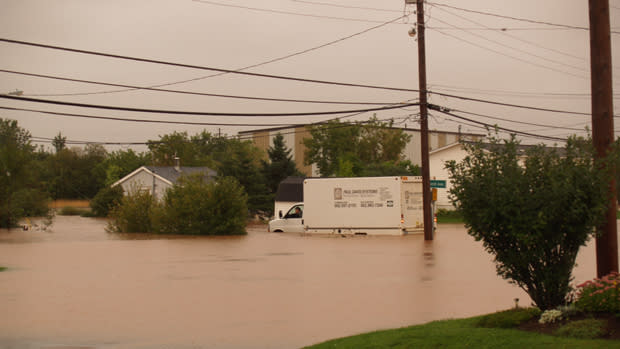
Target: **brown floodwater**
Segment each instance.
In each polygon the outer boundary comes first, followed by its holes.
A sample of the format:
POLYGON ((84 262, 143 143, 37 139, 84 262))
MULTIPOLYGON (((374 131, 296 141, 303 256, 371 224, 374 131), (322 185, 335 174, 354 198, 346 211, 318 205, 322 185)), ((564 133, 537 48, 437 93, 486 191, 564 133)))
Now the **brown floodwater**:
MULTIPOLYGON (((106 221, 79 217, 57 216, 50 231, 0 230, 0 265, 9 268, 0 274, 0 348, 295 348, 338 337, 380 329, 399 327, 441 319, 465 317, 514 307, 514 298, 519 298, 521 306, 531 304, 525 293, 497 276, 490 256, 465 231, 461 225, 439 225, 434 242, 425 242, 422 235, 395 237, 350 237, 268 233, 265 226, 250 226, 246 237, 193 237, 113 234, 105 232, 106 221)), ((575 273, 577 282, 592 278, 595 273, 594 247, 590 245, 581 251, 575 273)))

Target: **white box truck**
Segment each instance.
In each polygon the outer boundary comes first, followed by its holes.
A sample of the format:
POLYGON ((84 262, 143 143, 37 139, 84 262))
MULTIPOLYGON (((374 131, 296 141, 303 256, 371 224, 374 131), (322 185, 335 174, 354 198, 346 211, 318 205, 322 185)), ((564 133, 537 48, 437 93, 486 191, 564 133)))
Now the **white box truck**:
POLYGON ((269 232, 292 232, 397 235, 423 231, 422 177, 402 177, 392 176, 387 177, 316 178, 305 179, 303 184, 304 202, 294 204, 285 212, 278 212, 279 218, 269 221, 269 232))

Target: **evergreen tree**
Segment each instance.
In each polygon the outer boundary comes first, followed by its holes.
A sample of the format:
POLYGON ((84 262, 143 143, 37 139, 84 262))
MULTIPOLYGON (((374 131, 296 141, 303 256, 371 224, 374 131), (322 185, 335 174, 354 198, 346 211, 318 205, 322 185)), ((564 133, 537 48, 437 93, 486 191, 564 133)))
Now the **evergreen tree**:
POLYGON ((292 160, 291 149, 287 148, 284 142, 284 137, 279 133, 273 138, 273 145, 267 150, 269 158, 269 161, 262 160, 263 172, 268 188, 273 195, 276 191, 280 182, 289 176, 299 176, 303 175, 297 169, 294 161, 292 160))

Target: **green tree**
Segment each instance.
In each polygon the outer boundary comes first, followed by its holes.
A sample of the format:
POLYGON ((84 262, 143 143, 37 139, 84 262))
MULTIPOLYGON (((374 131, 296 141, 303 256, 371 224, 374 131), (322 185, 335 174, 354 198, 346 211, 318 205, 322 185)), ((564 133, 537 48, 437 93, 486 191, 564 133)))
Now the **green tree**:
POLYGON ((191 176, 182 178, 177 185, 167 191, 163 205, 163 215, 158 225, 158 230, 163 233, 184 234, 215 235, 231 235, 246 234, 245 228, 247 215, 247 196, 237 180, 231 177, 221 177, 217 181, 205 182, 201 176, 191 176))
POLYGON ((122 186, 118 185, 113 187, 107 186, 103 187, 93 198, 90 202, 90 206, 94 215, 98 217, 104 217, 108 216, 111 211, 122 202, 123 195, 123 191, 122 186))
POLYGON ((261 151, 253 145, 251 141, 243 141, 235 139, 227 139, 225 148, 213 154, 215 158, 217 172, 220 177, 234 177, 244 188, 248 196, 248 208, 252 213, 261 212, 270 212, 273 204, 271 196, 260 167, 261 151))
POLYGON ((16 225, 23 216, 34 214, 43 214, 47 212, 47 194, 39 188, 36 173, 33 169, 35 150, 30 141, 30 132, 18 126, 18 121, 0 118, 0 227, 9 228, 16 225))
POLYGON ((140 167, 148 164, 150 159, 150 154, 146 153, 137 153, 131 149, 126 150, 120 150, 114 151, 108 154, 105 160, 101 165, 105 173, 105 184, 107 187, 140 167))
POLYGON ((175 166, 175 157, 180 158, 182 166, 200 166, 205 164, 200 161, 201 158, 199 150, 193 142, 191 142, 187 132, 175 132, 160 137, 160 141, 148 141, 148 147, 151 153, 153 165, 158 166, 175 166))
POLYGON ((468 154, 460 164, 453 161, 446 163, 453 185, 450 193, 453 204, 461 211, 469 234, 482 242, 485 249, 493 255, 498 275, 524 289, 538 307, 544 310, 554 308, 564 303, 570 288, 572 273, 578 251, 594 233, 594 229, 601 221, 607 205, 609 173, 603 170, 593 159, 593 149, 591 142, 571 137, 563 151, 542 146, 535 146, 527 151, 525 160, 520 160, 519 145, 514 136, 503 142, 490 136, 486 146, 480 142, 470 145, 464 144, 468 154))
POLYGON ((101 165, 106 158, 107 154, 106 150, 100 145, 89 144, 83 149, 78 148, 66 149, 66 148, 47 158, 47 175, 46 181, 48 184, 50 193, 54 199, 88 199, 94 197, 99 190, 104 186, 106 177, 105 169, 101 165))
POLYGON ((287 148, 284 142, 284 137, 279 133, 273 138, 273 144, 267 151, 269 159, 268 161, 262 160, 262 169, 266 182, 268 188, 271 194, 275 194, 281 181, 290 176, 300 176, 302 175, 296 166, 294 161, 292 160, 291 149, 287 148))
MULTIPOLYGON (((364 123, 350 123, 333 120, 324 124, 312 126, 310 132, 312 137, 304 139, 306 149, 304 162, 308 165, 315 163, 321 176, 362 176, 369 172, 379 175, 392 175, 398 164, 404 159, 402 153, 405 147, 411 138, 403 130, 394 128, 392 122, 383 122, 374 117, 364 123), (386 166, 390 162, 395 166, 386 166), (386 173, 381 172, 384 168, 386 173)), ((404 175, 409 173, 400 173, 404 175)))
POLYGON ((190 138, 185 132, 162 136, 160 141, 150 141, 149 146, 155 163, 159 165, 170 166, 174 164, 172 160, 175 154, 181 158, 182 165, 191 166, 207 166, 213 168, 220 177, 235 177, 243 187, 248 195, 248 207, 251 212, 256 212, 260 211, 269 212, 272 205, 269 189, 265 183, 265 179, 260 160, 263 156, 260 150, 253 145, 251 141, 244 141, 223 136, 214 136, 205 131, 190 138))
POLYGON ((66 145, 66 137, 63 137, 61 133, 59 132, 54 138, 52 142, 53 147, 54 147, 56 152, 60 152, 61 150, 65 149, 66 145))

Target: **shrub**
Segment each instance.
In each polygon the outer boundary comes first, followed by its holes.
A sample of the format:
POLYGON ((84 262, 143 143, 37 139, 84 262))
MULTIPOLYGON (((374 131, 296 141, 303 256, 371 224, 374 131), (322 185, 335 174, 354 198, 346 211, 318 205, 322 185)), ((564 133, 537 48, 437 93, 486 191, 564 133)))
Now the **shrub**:
POLYGON ((108 226, 108 231, 129 233, 136 232, 154 232, 152 222, 152 215, 158 210, 158 204, 151 194, 147 191, 141 191, 132 189, 129 194, 123 197, 120 204, 112 209, 110 213, 111 219, 108 226))
POLYGON ((561 310, 555 309, 550 309, 543 312, 539 320, 540 325, 541 324, 545 324, 554 323, 563 319, 563 313, 561 310))
POLYGON ((603 169, 600 163, 593 161, 594 149, 590 140, 570 138, 562 151, 540 145, 527 149, 525 161, 518 142, 514 136, 510 140, 501 141, 490 136, 487 143, 464 144, 468 154, 459 164, 454 161, 446 163, 453 185, 450 191, 452 203, 461 211, 469 234, 482 243, 486 251, 493 255, 498 274, 523 289, 541 310, 554 309, 566 302, 576 258, 578 251, 594 233, 595 229, 603 219, 608 205, 610 172, 603 169))
POLYGON ((591 339, 598 338, 604 336, 607 332, 607 326, 606 321, 602 320, 594 319, 586 319, 569 322, 565 325, 561 326, 554 334, 561 336, 578 338, 583 339, 591 339))
POLYGON ((475 325, 479 327, 496 328, 514 328, 527 321, 540 315, 540 310, 537 308, 517 308, 486 315, 481 317, 475 325))
POLYGON ((181 179, 178 184, 169 190, 165 195, 163 207, 163 216, 158 224, 160 232, 179 234, 224 235, 245 234, 245 228, 248 211, 247 206, 247 196, 238 181, 231 177, 225 177, 213 182, 205 182, 202 177, 187 177, 181 179))
POLYGON ((123 190, 121 186, 117 186, 113 187, 106 186, 100 190, 90 202, 90 206, 92 210, 93 216, 104 217, 108 216, 110 212, 115 206, 119 205, 123 197, 123 190))
POLYGON ((48 208, 49 198, 47 194, 37 189, 29 188, 25 188, 15 192, 13 195, 13 204, 18 207, 20 207, 24 215, 29 217, 38 216, 46 216, 49 212, 49 206, 48 208))
POLYGON ((579 309, 586 312, 601 312, 620 313, 620 276, 617 272, 613 272, 599 279, 598 278, 578 285, 577 298, 574 305, 579 309))

